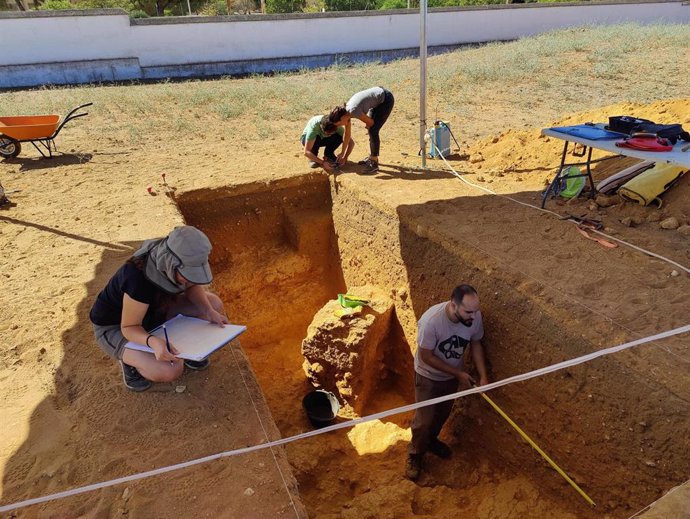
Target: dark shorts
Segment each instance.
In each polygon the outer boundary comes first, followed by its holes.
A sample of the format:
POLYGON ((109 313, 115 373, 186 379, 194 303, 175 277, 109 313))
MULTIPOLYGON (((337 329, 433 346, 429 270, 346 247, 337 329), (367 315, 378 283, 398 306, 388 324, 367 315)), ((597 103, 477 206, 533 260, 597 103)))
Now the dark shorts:
POLYGON ((108 356, 116 360, 121 360, 125 349, 125 344, 129 341, 123 336, 120 325, 112 325, 104 326, 92 324, 97 344, 108 356))

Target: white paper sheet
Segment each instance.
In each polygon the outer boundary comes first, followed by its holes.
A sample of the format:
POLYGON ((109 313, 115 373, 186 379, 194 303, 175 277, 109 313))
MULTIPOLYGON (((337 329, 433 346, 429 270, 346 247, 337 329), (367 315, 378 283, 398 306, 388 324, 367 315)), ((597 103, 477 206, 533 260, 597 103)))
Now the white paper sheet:
MULTIPOLYGON (((212 353, 227 344, 246 330, 246 325, 227 324, 222 328, 217 325, 201 319, 180 315, 178 315, 165 323, 169 341, 179 352, 178 357, 183 359, 199 361, 207 357, 212 353)), ((145 345, 141 345, 130 341, 125 346, 130 349, 152 353, 152 349, 145 345)), ((161 326, 151 331, 152 335, 165 339, 165 335, 161 326)))

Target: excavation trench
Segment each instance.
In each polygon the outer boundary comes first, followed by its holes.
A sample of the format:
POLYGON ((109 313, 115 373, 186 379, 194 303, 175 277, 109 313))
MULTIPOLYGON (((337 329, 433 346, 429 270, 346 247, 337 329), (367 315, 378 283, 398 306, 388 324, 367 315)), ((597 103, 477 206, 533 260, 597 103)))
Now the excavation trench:
MULTIPOLYGON (((432 304, 443 301, 457 282, 473 283, 480 291, 486 328, 485 342, 494 378, 504 378, 594 350, 595 346, 583 338, 582 329, 597 330, 602 341, 612 344, 628 338, 607 331, 606 322, 597 316, 571 313, 565 318, 566 302, 540 288, 537 282, 501 270, 491 259, 445 240, 441 234, 412 222, 404 208, 391 209, 372 202, 371 195, 316 174, 265 184, 251 184, 224 190, 186 192, 177 201, 187 222, 206 231, 214 245, 211 260, 215 275, 214 288, 226 302, 232 320, 249 326, 241 341, 283 437, 312 429, 300 405, 316 377, 345 401, 338 421, 387 409, 413 402, 413 348, 417 319, 432 304), (305 362, 301 346, 316 315, 328 321, 333 309, 324 305, 346 290, 373 293, 384 304, 369 311, 370 320, 383 323, 363 350, 345 360, 340 370, 325 362, 305 362)), ((442 436, 455 450, 452 460, 427 459, 426 473, 416 486, 402 477, 411 415, 401 415, 288 445, 286 450, 311 518, 456 517, 514 518, 521 517, 624 517, 685 479, 690 457, 681 438, 688 438, 687 405, 663 387, 652 386, 635 363, 610 358, 491 392, 492 398, 598 502, 594 511, 483 401, 476 397, 459 400, 442 436)))

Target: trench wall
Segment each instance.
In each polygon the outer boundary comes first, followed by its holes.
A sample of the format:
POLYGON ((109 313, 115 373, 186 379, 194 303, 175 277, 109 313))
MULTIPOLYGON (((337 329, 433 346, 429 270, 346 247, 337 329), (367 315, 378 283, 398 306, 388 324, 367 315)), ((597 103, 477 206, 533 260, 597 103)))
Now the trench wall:
MULTIPOLYGON (((0 45, 7 50, 0 59, 0 88, 92 82, 273 72, 372 60, 387 60, 416 54, 419 44, 419 13, 413 10, 371 11, 305 14, 210 17, 169 17, 131 20, 124 11, 115 9, 80 11, 0 12, 0 45), (350 37, 333 38, 332 34, 354 35, 350 37)), ((677 0, 611 0, 600 2, 528 4, 431 9, 428 16, 428 46, 439 49, 480 42, 510 40, 558 29, 588 24, 690 22, 690 7, 677 0)))
MULTIPOLYGON (((462 282, 473 284, 480 294, 485 324, 485 343, 493 379, 501 379, 595 351, 602 343, 612 345, 634 339, 616 331, 601 317, 573 307, 564 298, 533 281, 503 268, 478 250, 445 238, 441 230, 424 227, 424 222, 409 218, 404 207, 388 208, 348 184, 333 191, 333 215, 346 285, 374 284, 391 291, 408 344, 416 348, 416 321, 429 306, 448 299, 454 286, 462 282)), ((686 471, 690 458, 680 438, 690 435, 690 426, 684 417, 688 403, 674 396, 664 385, 650 379, 647 367, 639 366, 634 356, 605 358, 550 375, 492 391, 492 397, 539 445, 548 446, 547 452, 610 511, 624 516, 628 506, 643 505, 656 499, 659 493, 687 479, 686 471)), ((471 401, 459 405, 471 407, 470 415, 457 422, 458 432, 467 450, 476 449, 516 470, 542 475, 539 483, 579 507, 577 495, 570 495, 541 459, 513 434, 496 414, 471 401)))
MULTIPOLYGON (((298 341, 315 312, 337 292, 348 287, 372 284, 391 294, 406 343, 415 348, 416 321, 430 305, 446 300, 455 284, 466 281, 479 289, 486 326, 485 344, 493 379, 505 378, 632 339, 604 319, 583 308, 573 307, 563 295, 500 264, 469 243, 460 243, 432 225, 412 206, 390 207, 353 182, 315 174, 263 184, 254 184, 221 191, 203 191, 186 195, 180 206, 188 222, 203 228, 217 246, 211 259, 219 282, 226 279, 234 288, 226 294, 229 300, 242 301, 250 293, 260 301, 270 301, 274 293, 261 294, 263 281, 256 276, 230 281, 239 274, 232 266, 240 254, 257 254, 262 262, 269 243, 289 245, 311 257, 328 258, 330 276, 315 270, 306 285, 303 278, 285 281, 310 292, 312 303, 300 306, 299 322, 292 323, 298 341), (293 212, 303 214, 331 212, 336 239, 318 242, 292 234, 293 212)), ((685 480, 690 457, 682 439, 690 436, 687 402, 674 395, 665 381, 649 377, 649 368, 634 355, 619 354, 543 377, 492 391, 491 397, 589 493, 611 517, 625 517, 685 480)), ((527 475, 555 499, 568 501, 581 518, 595 517, 553 471, 481 400, 462 399, 448 426, 462 442, 462 448, 505 472, 527 475)), ((262 328, 275 327, 276 306, 258 304, 242 310, 254 318, 257 345, 264 339, 262 328)), ((302 390, 299 379, 278 396, 273 404, 289 401, 289 395, 302 390)), ((284 412, 291 417, 300 415, 299 405, 284 412)), ((280 318, 278 325, 283 330, 288 323, 280 318)), ((293 427, 285 417, 286 430, 293 427)))

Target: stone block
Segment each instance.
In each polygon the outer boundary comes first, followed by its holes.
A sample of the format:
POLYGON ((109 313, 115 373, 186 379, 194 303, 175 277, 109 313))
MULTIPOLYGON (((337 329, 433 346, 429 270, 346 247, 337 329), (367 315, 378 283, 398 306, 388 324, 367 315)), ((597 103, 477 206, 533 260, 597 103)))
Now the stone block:
POLYGON ((365 307, 360 314, 342 318, 335 315, 336 311, 341 308, 337 300, 329 301, 315 316, 302 343, 302 353, 305 358, 303 368, 307 376, 315 386, 334 392, 344 405, 349 405, 356 414, 360 412, 376 386, 378 381, 387 375, 384 358, 388 350, 394 306, 393 302, 388 295, 376 287, 367 286, 349 289, 349 293, 370 300, 369 305, 365 307))

